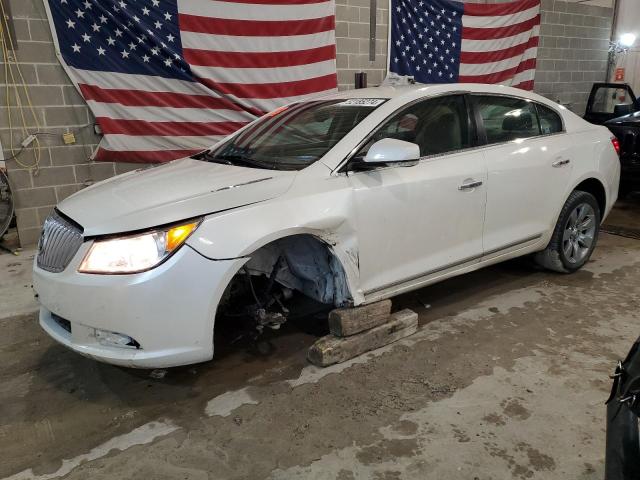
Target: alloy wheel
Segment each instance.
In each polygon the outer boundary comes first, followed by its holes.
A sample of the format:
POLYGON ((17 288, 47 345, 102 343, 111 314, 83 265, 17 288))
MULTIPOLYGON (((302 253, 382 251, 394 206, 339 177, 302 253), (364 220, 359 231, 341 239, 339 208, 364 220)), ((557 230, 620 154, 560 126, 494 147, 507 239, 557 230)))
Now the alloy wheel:
POLYGON ((587 203, 580 203, 572 212, 567 221, 564 231, 562 242, 562 246, 565 257, 570 263, 575 264, 584 260, 589 254, 593 244, 597 226, 595 220, 596 216, 593 207, 587 203))

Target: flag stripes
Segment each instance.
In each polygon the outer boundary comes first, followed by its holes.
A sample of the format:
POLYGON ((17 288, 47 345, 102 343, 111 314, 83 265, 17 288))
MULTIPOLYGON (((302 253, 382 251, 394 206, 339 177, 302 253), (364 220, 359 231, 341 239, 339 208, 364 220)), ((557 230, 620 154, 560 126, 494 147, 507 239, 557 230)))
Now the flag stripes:
POLYGON ((489 5, 465 4, 464 15, 462 19, 463 29, 462 35, 463 39, 460 60, 459 81, 475 83, 501 83, 528 90, 533 90, 533 76, 527 72, 535 72, 540 22, 540 0, 522 0, 510 3, 489 5))
POLYGON ((334 0, 46 0, 49 16, 59 44, 63 63, 96 117, 104 135, 96 155, 97 160, 137 162, 163 162, 190 155, 210 146, 265 113, 285 104, 337 90, 334 0))

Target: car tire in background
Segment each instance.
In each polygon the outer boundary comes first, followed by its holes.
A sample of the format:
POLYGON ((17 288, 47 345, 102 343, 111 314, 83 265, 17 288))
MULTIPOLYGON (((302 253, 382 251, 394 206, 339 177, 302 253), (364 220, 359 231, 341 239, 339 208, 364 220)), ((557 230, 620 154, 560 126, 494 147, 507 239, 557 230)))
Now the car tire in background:
POLYGON ((8 178, 2 169, 0 169, 0 240, 11 225, 14 215, 14 205, 11 191, 8 178))
POLYGON ((580 269, 589 259, 597 243, 601 216, 599 205, 594 196, 587 192, 577 190, 572 192, 563 207, 549 243, 546 249, 533 255, 536 263, 543 267, 553 271, 564 273, 571 273, 580 269))

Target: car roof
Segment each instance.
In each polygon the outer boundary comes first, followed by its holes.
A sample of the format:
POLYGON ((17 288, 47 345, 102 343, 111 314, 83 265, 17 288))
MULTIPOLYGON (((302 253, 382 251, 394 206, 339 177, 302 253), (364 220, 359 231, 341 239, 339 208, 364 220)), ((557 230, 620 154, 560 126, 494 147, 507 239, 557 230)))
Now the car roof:
POLYGON ((415 98, 449 93, 464 92, 509 95, 519 97, 526 98, 557 107, 557 104, 533 92, 502 85, 467 83, 450 83, 446 84, 420 84, 396 86, 386 85, 368 88, 347 90, 330 94, 324 97, 328 99, 379 98, 389 99, 406 97, 407 102, 415 98))

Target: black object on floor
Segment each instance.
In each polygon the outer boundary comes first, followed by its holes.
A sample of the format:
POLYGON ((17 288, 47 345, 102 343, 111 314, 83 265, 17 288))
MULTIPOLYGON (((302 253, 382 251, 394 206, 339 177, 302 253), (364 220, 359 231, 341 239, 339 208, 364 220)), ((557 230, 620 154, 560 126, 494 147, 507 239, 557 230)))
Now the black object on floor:
POLYGON ((607 424, 605 474, 605 480, 635 480, 640 479, 640 439, 638 419, 640 412, 640 337, 634 344, 623 362, 619 362, 613 376, 614 380, 610 397, 607 401, 607 424))

